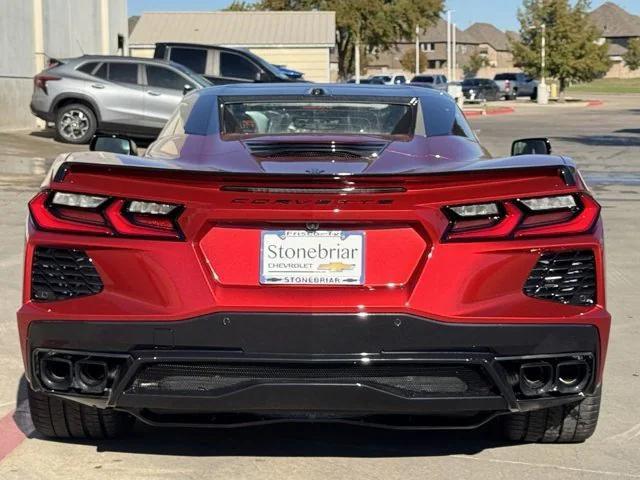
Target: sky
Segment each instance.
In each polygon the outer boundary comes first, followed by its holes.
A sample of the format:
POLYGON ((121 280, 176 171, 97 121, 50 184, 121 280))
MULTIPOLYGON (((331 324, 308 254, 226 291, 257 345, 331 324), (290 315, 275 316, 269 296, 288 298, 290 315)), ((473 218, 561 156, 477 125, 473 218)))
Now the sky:
MULTIPOLYGON (((517 9, 522 4, 522 0, 446 0, 447 7, 453 11, 452 20, 463 30, 475 22, 486 22, 491 23, 503 30, 518 30, 519 25, 516 16, 517 9)), ((233 0, 128 0, 129 15, 137 15, 145 11, 210 11, 224 8, 230 4, 233 0)), ((640 15, 640 0, 616 0, 617 4, 631 13, 640 15)), ((592 0, 591 5, 595 8, 605 2, 605 0, 592 0)))

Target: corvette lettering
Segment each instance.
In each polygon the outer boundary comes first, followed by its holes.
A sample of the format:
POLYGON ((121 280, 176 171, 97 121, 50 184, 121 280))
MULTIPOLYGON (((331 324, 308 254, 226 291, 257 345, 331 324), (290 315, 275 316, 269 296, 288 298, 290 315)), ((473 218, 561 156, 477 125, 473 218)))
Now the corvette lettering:
POLYGON ((274 206, 322 206, 345 205, 390 205, 395 201, 392 199, 309 199, 255 198, 236 198, 231 200, 232 204, 256 205, 259 206, 265 205, 274 206))

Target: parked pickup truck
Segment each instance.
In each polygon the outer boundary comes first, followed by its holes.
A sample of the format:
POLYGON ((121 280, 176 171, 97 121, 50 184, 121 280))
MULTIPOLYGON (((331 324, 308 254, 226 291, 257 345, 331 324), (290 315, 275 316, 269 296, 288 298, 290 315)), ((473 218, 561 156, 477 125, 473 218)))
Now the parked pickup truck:
POLYGON ((508 100, 512 100, 518 97, 523 97, 527 96, 534 100, 537 98, 537 93, 538 81, 521 72, 516 72, 512 73, 499 73, 494 76, 494 81, 499 85, 501 96, 502 97, 508 100))

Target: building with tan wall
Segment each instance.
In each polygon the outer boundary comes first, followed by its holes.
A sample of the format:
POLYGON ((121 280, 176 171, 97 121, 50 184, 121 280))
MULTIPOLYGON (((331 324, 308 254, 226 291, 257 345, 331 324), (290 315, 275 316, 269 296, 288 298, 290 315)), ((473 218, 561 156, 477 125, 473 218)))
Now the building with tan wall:
POLYGON ((178 42, 246 48, 269 62, 303 72, 305 79, 317 82, 330 82, 330 50, 335 44, 335 12, 250 11, 246 12, 218 11, 214 12, 147 12, 142 14, 130 35, 129 46, 131 56, 152 57, 156 42, 178 42))
POLYGON ((482 23, 478 22, 473 24, 463 32, 479 42, 478 47, 478 53, 486 58, 487 66, 499 69, 504 68, 513 68, 513 58, 507 34, 493 25, 488 23, 482 23))
POLYGON ((590 19, 598 28, 603 33, 600 42, 608 44, 608 55, 611 62, 611 66, 609 71, 606 76, 612 78, 619 78, 640 77, 640 69, 633 71, 628 68, 624 61, 623 57, 627 51, 629 41, 634 38, 640 38, 640 16, 631 14, 614 3, 608 1, 590 13, 590 19))

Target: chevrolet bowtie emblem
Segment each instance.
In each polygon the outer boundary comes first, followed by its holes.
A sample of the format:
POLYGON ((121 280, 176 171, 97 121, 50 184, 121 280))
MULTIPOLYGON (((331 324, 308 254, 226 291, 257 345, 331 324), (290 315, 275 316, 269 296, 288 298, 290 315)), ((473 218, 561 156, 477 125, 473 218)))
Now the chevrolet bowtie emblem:
POLYGON ((333 262, 329 263, 318 265, 318 270, 324 271, 337 272, 341 272, 351 270, 354 268, 355 264, 348 264, 340 262, 333 262))

